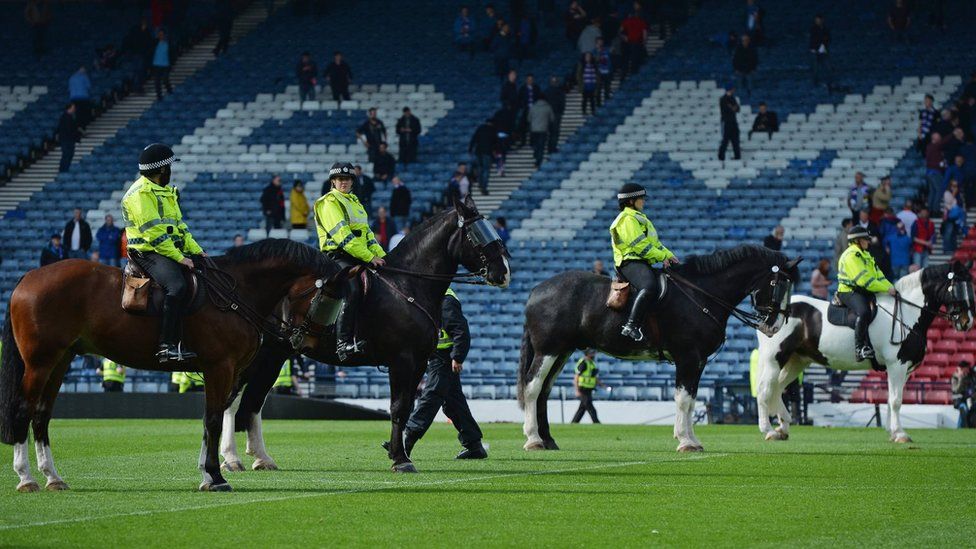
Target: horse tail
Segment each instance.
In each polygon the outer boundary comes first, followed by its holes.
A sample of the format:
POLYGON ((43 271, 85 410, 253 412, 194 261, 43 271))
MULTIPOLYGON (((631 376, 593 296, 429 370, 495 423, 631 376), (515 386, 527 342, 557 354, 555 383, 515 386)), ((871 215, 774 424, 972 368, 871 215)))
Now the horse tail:
POLYGON ((520 408, 524 408, 524 393, 526 384, 530 381, 532 375, 531 370, 535 355, 535 351, 531 341, 530 334, 527 325, 524 329, 521 346, 520 361, 518 373, 517 390, 517 397, 520 408))
POLYGON ((9 304, 0 341, 2 341, 2 357, 0 357, 0 442, 7 444, 12 444, 23 441, 27 424, 26 418, 22 414, 25 402, 23 392, 23 379, 25 372, 25 365, 13 334, 9 304))

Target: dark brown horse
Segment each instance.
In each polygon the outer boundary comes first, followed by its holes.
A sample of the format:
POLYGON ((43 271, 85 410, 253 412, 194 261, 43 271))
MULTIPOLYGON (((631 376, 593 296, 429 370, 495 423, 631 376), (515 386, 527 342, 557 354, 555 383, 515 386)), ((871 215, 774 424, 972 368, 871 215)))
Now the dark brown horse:
POLYGON ((0 441, 14 445, 14 468, 20 478, 18 491, 37 491, 39 487, 30 474, 27 443, 28 429, 33 429, 39 468, 46 477, 48 490, 62 490, 68 488, 54 467, 48 430, 54 403, 69 365, 75 355, 92 353, 133 368, 158 371, 187 370, 204 373, 206 404, 204 437, 199 466, 204 478, 200 490, 226 491, 231 489, 220 473, 218 451, 222 414, 243 370, 248 366, 262 342, 263 334, 254 321, 269 316, 277 303, 300 287, 313 285, 316 277, 329 278, 337 272, 336 264, 309 246, 286 240, 268 240, 234 249, 214 260, 217 267, 235 279, 242 310, 249 308, 255 313, 249 322, 242 314, 222 310, 210 302, 184 321, 184 341, 200 355, 188 364, 160 365, 155 357, 158 331, 158 318, 129 315, 120 309, 121 270, 85 260, 67 260, 28 272, 13 290, 3 333, 3 350, 0 365, 0 441))

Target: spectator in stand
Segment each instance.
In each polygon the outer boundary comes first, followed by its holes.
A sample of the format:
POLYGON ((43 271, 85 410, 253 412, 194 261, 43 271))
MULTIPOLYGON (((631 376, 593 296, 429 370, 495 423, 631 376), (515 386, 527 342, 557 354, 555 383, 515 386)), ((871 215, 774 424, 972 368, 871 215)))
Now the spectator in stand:
POLYGON ((887 19, 887 23, 894 35, 895 40, 900 43, 905 41, 907 31, 911 23, 911 13, 909 8, 905 4, 904 0, 895 0, 895 4, 888 13, 887 19))
POLYGON ((305 195, 305 186, 302 180, 298 179, 293 182, 293 187, 289 195, 290 221, 292 229, 306 229, 311 208, 305 195))
POLYGON ((216 15, 215 20, 218 33, 218 40, 212 52, 216 56, 226 53, 228 49, 232 31, 234 14, 232 0, 218 0, 216 3, 216 15))
POLYGON ((896 231, 889 233, 885 238, 884 244, 889 258, 893 277, 892 279, 896 280, 908 274, 911 261, 912 238, 903 223, 899 221, 896 226, 896 231))
POLYGON ((240 234, 236 234, 234 237, 232 246, 233 248, 237 248, 245 245, 246 243, 244 236, 240 234))
POLYGON ((781 251, 782 249, 785 232, 785 228, 782 226, 776 226, 769 235, 766 236, 763 242, 763 246, 774 251, 781 251))
POLYGON ((376 180, 387 184, 396 173, 396 158, 388 152, 386 142, 379 143, 379 150, 376 154, 373 166, 373 175, 376 180))
POLYGON ((817 267, 812 271, 810 284, 811 286, 811 296, 826 300, 830 298, 829 293, 829 289, 831 282, 830 275, 830 268, 831 262, 827 259, 821 259, 818 263, 817 267))
POLYGON ((581 4, 578 0, 572 0, 569 5, 565 14, 565 33, 566 37, 574 46, 578 44, 579 38, 585 28, 587 20, 587 13, 581 4))
POLYGON ((953 406, 959 410, 959 416, 957 424, 957 428, 970 428, 974 427, 973 408, 974 410, 974 393, 976 393, 976 373, 968 361, 963 360, 959 362, 955 371, 951 377, 950 385, 953 396, 953 406))
POLYGON ((867 206, 868 198, 871 188, 865 183, 864 174, 860 171, 855 173, 855 181, 854 185, 849 192, 848 201, 848 206, 852 213, 851 220, 857 220, 861 210, 867 206))
POLYGON ((162 88, 164 85, 168 94, 172 93, 172 86, 170 82, 170 70, 171 66, 170 45, 165 31, 159 29, 156 34, 157 37, 153 55, 152 68, 153 75, 157 100, 162 100, 162 88))
MULTIPOLYGON (((498 173, 499 176, 504 175, 505 165, 508 151, 511 145, 515 128, 517 114, 515 110, 503 107, 497 111, 493 116, 494 124, 497 129, 497 142, 495 154, 498 173)), ((488 194, 485 188, 482 194, 488 194)))
POLYGON ((917 148, 924 158, 932 129, 938 115, 938 111, 933 107, 934 98, 931 94, 926 94, 924 100, 924 106, 919 111, 918 119, 919 119, 917 148))
POLYGON ((395 128, 399 138, 399 159, 405 166, 416 161, 418 148, 419 138, 422 130, 420 121, 417 117, 413 115, 409 107, 403 107, 402 116, 398 119, 395 128))
POLYGON ((591 114, 595 114, 596 108, 596 96, 599 91, 601 83, 600 74, 595 62, 592 53, 586 52, 577 67, 576 80, 579 83, 582 94, 582 113, 585 117, 587 113, 587 105, 589 105, 591 114))
POLYGON ((339 50, 334 53, 333 61, 328 65, 324 71, 324 75, 331 89, 333 100, 338 102, 341 106, 341 100, 351 100, 349 86, 353 79, 353 75, 350 65, 343 60, 343 55, 339 50))
POLYGON ((85 128, 92 119, 92 107, 91 92, 92 84, 85 67, 82 66, 68 79, 69 101, 75 104, 76 108, 76 119, 79 127, 85 128))
POLYGON ((760 102, 758 112, 748 136, 750 141, 753 133, 759 132, 768 134, 768 138, 771 140, 773 133, 778 132, 779 128, 778 114, 773 111, 769 111, 765 102, 760 102))
POLYGON ((411 193, 405 184, 401 181, 399 177, 394 176, 392 181, 393 185, 390 201, 390 214, 397 225, 406 227, 409 223, 412 201, 411 193))
POLYGON ((596 41, 602 37, 600 18, 597 17, 591 20, 590 24, 585 27, 581 32, 577 42, 577 51, 581 55, 587 52, 592 52, 596 49, 597 45, 596 41))
POLYGON ((562 117, 565 111, 566 101, 566 94, 558 77, 552 76, 550 80, 549 86, 544 93, 552 109, 555 116, 555 121, 549 131, 549 137, 547 147, 549 155, 558 152, 558 142, 561 125, 562 117))
POLYGON ((381 143, 387 142, 387 134, 385 126, 377 117, 377 109, 373 107, 368 110, 368 118, 356 129, 356 137, 363 145, 367 150, 369 162, 376 162, 376 157, 379 151, 381 143))
POLYGON ((384 250, 388 251, 391 238, 397 233, 397 226, 396 222, 388 217, 386 208, 380 206, 377 211, 376 219, 372 222, 371 229, 377 241, 384 250))
POLYGON ((135 82, 135 88, 138 93, 142 93, 144 89, 144 82, 150 71, 155 45, 153 35, 147 18, 143 17, 138 25, 131 28, 129 32, 123 40, 123 53, 135 56, 139 61, 139 72, 135 82))
POLYGON ((469 143, 468 150, 472 157, 474 162, 475 174, 482 193, 486 195, 491 173, 492 156, 497 146, 498 138, 498 132, 493 122, 490 118, 478 126, 469 143))
POLYGON ((485 8, 485 14, 483 23, 481 25, 480 37, 483 49, 489 52, 495 36, 499 28, 497 24, 499 19, 493 4, 487 4, 485 8))
POLYGON ((469 52, 470 59, 474 57, 475 50, 474 31, 474 26, 468 6, 462 6, 459 14, 455 20, 453 28, 453 37, 456 47, 463 52, 469 52))
MULTIPOLYGON (((352 192, 360 201, 366 211, 372 211, 372 197, 375 191, 375 185, 372 177, 368 176, 363 173, 361 165, 356 164, 354 168, 355 176, 352 192)), ((331 190, 331 185, 328 181, 322 186, 331 190)), ((327 192, 322 193, 327 195, 327 192)))
POLYGON ((62 233, 63 241, 67 246, 67 250, 66 257, 71 258, 87 259, 88 255, 93 240, 90 225, 82 217, 82 212, 81 208, 75 208, 73 212, 73 218, 66 223, 62 233))
POLYGON ((940 202, 945 188, 944 184, 945 168, 945 163, 943 155, 943 150, 945 142, 939 132, 933 131, 930 136, 930 141, 926 149, 925 159, 926 169, 926 178, 928 185, 928 206, 930 211, 939 211, 940 202))
POLYGON ((510 239, 510 235, 509 231, 507 227, 507 221, 505 217, 497 217, 494 224, 495 229, 501 239, 503 244, 507 244, 508 240, 510 239))
POLYGON ((111 71, 115 69, 117 65, 119 52, 118 52, 113 44, 108 44, 103 47, 96 49, 96 54, 95 69, 101 71, 111 71))
POLYGON ((849 245, 847 238, 847 234, 850 227, 852 226, 853 222, 852 218, 847 218, 842 221, 842 223, 840 231, 835 238, 834 251, 834 259, 833 264, 837 264, 840 257, 849 245))
POLYGON ((731 143, 733 151, 733 158, 738 161, 741 157, 739 128, 737 117, 740 107, 734 95, 735 91, 734 85, 730 83, 725 87, 725 93, 720 99, 720 112, 721 118, 722 140, 718 152, 718 160, 724 161, 728 145, 731 143))
POLYGON ((555 121, 555 115, 544 95, 540 93, 534 104, 530 107, 528 116, 529 122, 529 129, 531 133, 531 144, 534 155, 534 163, 536 168, 540 167, 544 157, 548 140, 548 133, 555 121))
POLYGON ((501 104, 503 108, 517 109, 519 101, 519 91, 517 81, 517 71, 511 70, 507 73, 506 78, 501 87, 500 98, 501 104))
POLYGON ((96 236, 98 243, 99 256, 102 263, 120 268, 121 239, 122 231, 119 227, 114 225, 114 219, 112 215, 106 215, 104 219, 104 225, 97 230, 96 236))
POLYGON ((467 165, 463 162, 459 162, 457 167, 448 184, 446 191, 446 204, 449 208, 453 203, 462 201, 470 192, 470 182, 467 176, 467 165))
POLYGON ((47 51, 46 38, 47 31, 52 17, 49 2, 48 0, 28 0, 24 13, 25 20, 31 28, 32 44, 32 49, 35 56, 40 57, 47 51))
POLYGON ((952 119, 953 115, 951 109, 943 109, 940 114, 939 118, 933 123, 932 132, 940 134, 943 140, 944 140, 951 135, 955 127, 952 119))
POLYGON ((976 143, 974 143, 973 138, 969 137, 959 150, 957 156, 963 156, 962 173, 963 189, 967 204, 971 205, 976 204, 976 143))
POLYGON ((524 84, 519 88, 518 103, 519 101, 518 131, 520 142, 519 146, 524 145, 528 137, 528 114, 529 110, 539 98, 541 94, 541 89, 534 81, 534 75, 527 73, 524 84))
POLYGON ((306 51, 301 54, 301 57, 296 69, 296 74, 299 86, 300 100, 302 102, 316 100, 316 93, 318 69, 316 64, 312 59, 310 52, 306 51))
POLYGON ((634 2, 632 12, 621 22, 621 28, 624 34, 623 47, 623 64, 621 68, 621 77, 627 74, 633 74, 637 72, 646 52, 646 44, 649 27, 642 16, 642 7, 640 2, 634 2))
POLYGON ((404 226, 395 234, 391 237, 388 250, 386 251, 391 251, 399 245, 403 240, 410 232, 410 226, 404 226))
POLYGON ((95 263, 101 263, 101 256, 99 250, 94 250, 89 254, 88 259, 91 261, 95 263))
POLYGON ((66 258, 65 250, 63 249, 61 235, 56 233, 51 235, 49 243, 41 250, 40 259, 39 263, 41 267, 61 260, 66 258))
POLYGON ((510 27, 502 21, 501 26, 496 34, 492 38, 490 49, 495 67, 495 74, 500 78, 504 77, 510 70, 510 63, 513 56, 513 51, 514 45, 510 27))
POLYGON ((957 239, 959 234, 965 232, 966 224, 966 218, 965 205, 963 204, 958 183, 955 179, 951 179, 943 195, 943 221, 941 229, 943 240, 943 252, 949 255, 954 254, 957 248, 957 239))
POLYGON ((867 229, 870 235, 870 245, 868 250, 874 258, 877 265, 882 269, 885 264, 885 257, 883 244, 881 234, 878 225, 870 221, 870 216, 869 209, 865 208, 859 212, 857 222, 854 224, 867 229))
POLYGON ((873 223, 880 223, 881 218, 884 216, 885 211, 889 209, 892 198, 891 180, 891 176, 886 176, 881 179, 879 186, 875 189, 871 195, 871 205, 870 218, 873 223))
POLYGON ((59 172, 68 172, 70 168, 73 158, 77 141, 82 137, 82 133, 78 126, 76 118, 76 108, 74 103, 69 103, 60 117, 58 125, 57 134, 61 151, 61 156, 59 168, 59 172))
POLYGON ((611 95, 611 89, 613 77, 613 67, 610 49, 605 46, 603 37, 599 37, 596 41, 596 46, 592 51, 596 64, 601 84, 601 89, 602 93, 598 92, 597 97, 597 106, 602 105, 602 103, 608 101, 611 95))
POLYGON ((956 155, 950 159, 947 156, 946 160, 947 166, 943 179, 944 188, 947 188, 949 181, 954 180, 960 184, 960 189, 963 189, 961 184, 965 179, 965 175, 964 171, 965 163, 965 158, 961 155, 956 155))
POLYGON ((604 262, 599 259, 593 260, 591 272, 596 275, 605 277, 610 278, 610 275, 604 266, 604 262))
POLYGON ((929 257, 934 247, 936 236, 936 230, 934 224, 929 217, 929 210, 924 206, 918 211, 918 216, 910 232, 913 241, 912 254, 912 264, 922 268, 928 267, 929 262, 929 257))
POLYGON ((832 69, 829 55, 831 38, 830 33, 824 23, 823 15, 817 14, 809 33, 809 50, 811 57, 811 69, 813 77, 813 83, 815 88, 820 85, 822 79, 825 83, 829 94, 832 90, 833 84, 832 69))
POLYGON ((535 39, 534 35, 535 29, 532 21, 527 13, 523 13, 518 19, 518 26, 514 38, 516 59, 518 59, 520 68, 523 61, 532 56, 532 49, 535 39))
POLYGON ((754 45, 758 47, 763 44, 764 32, 764 26, 765 10, 756 4, 756 0, 747 0, 746 17, 746 31, 752 38, 754 45))
POLYGON ((262 210, 265 220, 266 234, 269 234, 271 229, 281 229, 285 214, 284 203, 285 202, 281 179, 279 175, 275 174, 267 186, 263 189, 260 200, 262 210))
POLYGON ((914 204, 912 200, 908 198, 903 205, 903 209, 897 214, 898 219, 903 223, 909 233, 912 231, 914 224, 918 217, 914 210, 914 204))
POLYGON ((755 47, 752 43, 751 38, 748 34, 744 34, 740 39, 740 43, 736 48, 733 54, 732 61, 732 65, 734 73, 741 87, 745 89, 747 96, 751 98, 751 89, 753 82, 753 74, 758 66, 758 54, 755 47))

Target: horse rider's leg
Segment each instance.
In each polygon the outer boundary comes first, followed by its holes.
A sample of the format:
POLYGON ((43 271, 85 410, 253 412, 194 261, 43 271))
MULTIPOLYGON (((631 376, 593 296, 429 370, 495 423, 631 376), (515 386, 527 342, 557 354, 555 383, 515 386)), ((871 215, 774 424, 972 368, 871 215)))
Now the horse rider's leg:
POLYGON ((57 491, 67 490, 68 486, 62 479, 56 470, 50 444, 49 425, 53 409, 53 405, 61 387, 63 377, 69 366, 74 354, 69 351, 59 362, 47 382, 40 402, 35 410, 32 422, 32 428, 34 435, 38 468, 46 478, 46 490, 57 491))
POLYGON ((693 425, 693 414, 698 387, 704 364, 702 360, 696 356, 675 357, 676 369, 676 381, 675 398, 676 406, 675 429, 675 437, 679 441, 677 450, 681 452, 703 451, 703 447, 694 434, 693 425))
POLYGON ((231 487, 221 474, 219 456, 219 447, 223 413, 226 408, 230 397, 235 370, 234 362, 227 360, 213 364, 205 370, 204 376, 206 407, 204 421, 205 429, 200 464, 202 481, 199 487, 199 491, 230 491, 231 487))
POLYGON ((220 444, 220 453, 224 460, 221 465, 221 469, 227 471, 244 471, 245 469, 238 454, 235 436, 235 416, 240 406, 243 393, 243 389, 236 396, 229 407, 224 411, 220 444))
POLYGON ((541 450, 545 449, 544 439, 540 436, 540 420, 544 419, 548 431, 547 404, 548 394, 546 384, 549 374, 559 360, 559 355, 537 355, 533 359, 532 369, 535 373, 524 389, 524 412, 525 418, 523 426, 523 432, 527 439, 524 445, 524 450, 541 450))
POLYGON ((406 472, 415 473, 417 470, 405 452, 404 436, 406 425, 413 408, 416 386, 411 386, 411 382, 415 379, 415 368, 426 361, 426 357, 415 357, 407 355, 398 357, 395 362, 389 364, 389 376, 391 388, 391 434, 389 454, 394 463, 391 469, 395 472, 406 472))
POLYGON ((911 438, 904 430, 901 424, 900 411, 903 400, 904 388, 908 378, 908 363, 900 362, 888 364, 887 369, 889 400, 889 424, 890 440, 897 443, 905 443, 912 442, 911 438))
POLYGON ((267 452, 264 441, 262 423, 262 412, 260 408, 258 411, 251 414, 251 421, 247 431, 247 442, 246 453, 256 458, 252 465, 253 470, 278 470, 278 466, 274 460, 267 452))

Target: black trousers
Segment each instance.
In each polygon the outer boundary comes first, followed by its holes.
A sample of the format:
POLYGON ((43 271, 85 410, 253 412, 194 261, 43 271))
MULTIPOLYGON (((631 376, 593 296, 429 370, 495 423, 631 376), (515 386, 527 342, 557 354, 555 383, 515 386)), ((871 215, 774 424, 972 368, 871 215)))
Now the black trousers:
POLYGON ((72 142, 65 141, 60 144, 61 150, 61 158, 59 166, 59 172, 68 172, 75 152, 76 143, 72 141, 72 142))
POLYGON ((482 439, 482 432, 472 415, 462 390, 460 375, 452 371, 450 350, 436 350, 429 360, 427 370, 427 383, 405 427, 411 435, 419 439, 427 432, 441 407, 458 431, 458 439, 463 446, 468 447, 479 445, 482 439))
POLYGON ((176 298, 182 301, 186 297, 187 287, 182 265, 173 260, 154 252, 135 252, 130 254, 130 258, 146 271, 154 281, 164 288, 167 296, 176 298))
POLYGON ((734 156, 737 160, 741 158, 740 141, 740 134, 738 124, 723 123, 722 128, 722 140, 719 148, 718 155, 719 160, 725 160, 726 151, 729 144, 731 143, 734 156))
POLYGON ((399 161, 405 165, 409 163, 416 162, 418 145, 417 141, 413 139, 406 140, 401 139, 399 143, 399 161))
POLYGON ((116 381, 103 381, 102 386, 105 392, 123 392, 123 383, 116 381))
POLYGON ((644 289, 649 289, 655 300, 660 292, 659 278, 652 267, 644 261, 629 260, 623 262, 618 270, 621 276, 634 287, 635 292, 644 289))
POLYGON ((854 291, 854 292, 837 293, 839 300, 856 314, 858 318, 855 328, 855 339, 857 345, 861 345, 870 344, 869 335, 869 327, 874 315, 874 296, 862 292, 854 291))
POLYGON ((549 153, 556 153, 558 146, 558 142, 561 124, 562 115, 557 114, 555 118, 555 122, 551 125, 548 134, 548 141, 547 148, 549 153))
POLYGON ((547 133, 543 132, 531 132, 530 136, 530 140, 533 151, 534 161, 536 167, 539 167, 543 161, 545 153, 547 140, 547 133))
POLYGON ((152 70, 154 79, 156 95, 158 99, 162 99, 162 87, 165 85, 167 93, 172 93, 172 86, 170 82, 170 67, 165 67, 153 66, 152 70))
POLYGON ((593 389, 580 388, 580 398, 579 396, 580 404, 572 420, 572 423, 578 423, 582 420, 584 413, 588 412, 593 424, 600 423, 594 406, 592 397, 593 389))
POLYGON ((333 100, 339 102, 342 100, 350 100, 351 98, 349 91, 348 84, 341 86, 330 84, 331 91, 333 100))

